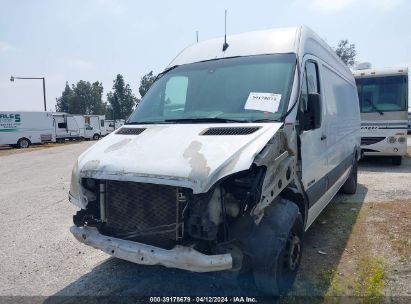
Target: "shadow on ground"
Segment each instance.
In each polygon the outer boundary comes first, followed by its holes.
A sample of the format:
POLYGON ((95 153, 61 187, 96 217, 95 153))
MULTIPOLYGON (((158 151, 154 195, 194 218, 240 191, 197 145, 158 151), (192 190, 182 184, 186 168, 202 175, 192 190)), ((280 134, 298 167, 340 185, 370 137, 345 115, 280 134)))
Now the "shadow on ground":
POLYGON ((402 165, 399 166, 393 165, 392 161, 390 157, 367 156, 362 159, 359 164, 359 170, 366 172, 379 172, 402 173, 409 173, 409 168, 411 164, 411 158, 407 157, 403 157, 402 161, 402 165))
MULTIPOLYGON (((362 207, 362 202, 343 202, 349 200, 349 196, 339 194, 325 209, 305 234, 305 247, 300 270, 293 288, 289 294, 290 297, 297 296, 313 296, 320 297, 328 295, 339 296, 338 292, 333 285, 333 280, 347 245, 349 239, 353 233, 353 229, 358 219, 359 213, 362 207)), ((367 188, 361 186, 365 192, 367 192, 367 188)))

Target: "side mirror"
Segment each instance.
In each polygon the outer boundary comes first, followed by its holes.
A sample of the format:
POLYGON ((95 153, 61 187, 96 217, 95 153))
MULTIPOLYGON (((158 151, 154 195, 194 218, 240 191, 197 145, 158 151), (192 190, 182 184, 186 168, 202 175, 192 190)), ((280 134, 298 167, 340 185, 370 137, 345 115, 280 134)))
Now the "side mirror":
POLYGON ((310 93, 309 95, 308 93, 307 109, 304 113, 304 130, 311 130, 319 128, 321 124, 321 106, 320 95, 317 93, 310 93))

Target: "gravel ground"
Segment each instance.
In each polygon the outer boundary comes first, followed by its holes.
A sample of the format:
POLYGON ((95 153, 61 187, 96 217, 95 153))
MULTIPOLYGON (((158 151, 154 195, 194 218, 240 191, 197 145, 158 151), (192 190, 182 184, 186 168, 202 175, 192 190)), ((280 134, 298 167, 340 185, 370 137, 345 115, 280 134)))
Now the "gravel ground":
MULTIPOLYGON (((77 209, 68 202, 67 196, 72 165, 79 154, 94 143, 90 142, 82 143, 0 157, 1 161, 0 174, 0 253, 0 296, 25 295, 39 295, 43 296, 62 295, 166 295, 178 293, 182 295, 209 295, 225 293, 234 294, 257 293, 247 277, 238 284, 227 282, 225 274, 192 274, 187 272, 159 267, 144 267, 109 257, 105 254, 76 242, 67 229, 72 225, 72 216, 77 209)), ((409 199, 411 195, 411 158, 406 158, 402 166, 394 167, 388 162, 369 160, 360 164, 358 195, 349 197, 337 196, 336 202, 353 202, 362 203, 392 201, 398 199, 409 199)), ((316 244, 325 231, 318 224, 310 228, 306 248, 316 248, 316 244)), ((317 254, 317 250, 313 249, 311 254, 317 254)))

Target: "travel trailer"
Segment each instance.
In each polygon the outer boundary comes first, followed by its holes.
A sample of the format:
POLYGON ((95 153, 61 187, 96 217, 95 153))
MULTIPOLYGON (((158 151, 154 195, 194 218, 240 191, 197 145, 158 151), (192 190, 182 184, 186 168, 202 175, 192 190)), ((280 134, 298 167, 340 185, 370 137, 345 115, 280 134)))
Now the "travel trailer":
POLYGON ((358 91, 361 115, 361 147, 364 155, 379 156, 387 156, 391 158, 394 165, 401 165, 403 156, 407 153, 408 104, 408 68, 404 67, 397 68, 385 68, 375 69, 371 68, 358 70, 354 71, 358 91))
POLYGON ((80 129, 75 116, 71 114, 60 112, 56 112, 52 114, 55 121, 55 127, 56 141, 64 141, 69 138, 70 140, 75 139, 77 140, 81 138, 80 129))
POLYGON ((306 26, 251 32, 200 42, 184 49, 159 76, 124 126, 113 132, 83 153, 73 166, 69 199, 80 209, 73 218, 74 224, 70 230, 77 240, 119 258, 143 265, 159 265, 199 272, 222 271, 252 271, 257 286, 268 295, 285 294, 292 285, 300 265, 305 232, 340 189, 345 193, 355 194, 357 185, 357 162, 360 156, 360 114, 356 85, 352 73, 323 40, 306 26))
POLYGON ((27 148, 32 144, 38 144, 48 142, 55 142, 56 140, 54 128, 54 122, 52 113, 46 112, 36 112, 14 111, 0 111, 0 145, 8 145, 21 148, 27 148))

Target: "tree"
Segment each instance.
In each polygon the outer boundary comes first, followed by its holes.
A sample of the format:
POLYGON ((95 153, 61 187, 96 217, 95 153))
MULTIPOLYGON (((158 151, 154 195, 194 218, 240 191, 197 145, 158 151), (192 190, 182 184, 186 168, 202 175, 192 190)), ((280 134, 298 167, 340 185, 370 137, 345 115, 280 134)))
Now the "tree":
POLYGON ((341 59, 345 64, 351 67, 355 64, 355 58, 357 54, 355 47, 355 44, 351 44, 346 40, 340 40, 337 47, 334 50, 335 52, 341 59))
POLYGON ((74 114, 104 114, 105 110, 105 106, 102 100, 103 92, 103 88, 102 83, 97 81, 92 84, 87 81, 79 80, 76 85, 72 84, 72 87, 69 86, 68 82, 66 82, 66 86, 62 94, 62 96, 57 99, 56 111, 66 112, 74 114))
POLYGON ((153 71, 150 71, 150 72, 144 75, 141 79, 139 88, 139 92, 142 98, 144 96, 151 86, 155 80, 156 76, 154 74, 153 76, 153 71))
POLYGON ((74 96, 75 94, 74 102, 71 113, 84 114, 95 114, 91 111, 92 105, 91 107, 93 100, 93 95, 91 86, 90 82, 85 82, 87 81, 80 80, 76 85, 76 86, 73 85, 74 96))
POLYGON ((101 82, 95 81, 97 82, 92 83, 91 86, 91 90, 92 98, 89 107, 90 113, 97 114, 102 114, 105 112, 105 108, 102 100, 103 94, 103 87, 101 82))
POLYGON ((133 93, 131 88, 129 84, 125 84, 124 77, 119 73, 116 78, 113 82, 113 92, 109 92, 107 95, 107 99, 110 104, 111 108, 106 107, 107 111, 111 111, 110 116, 114 116, 115 119, 126 119, 132 112, 134 107, 138 100, 133 93))
POLYGON ((66 85, 64 90, 59 98, 57 98, 56 107, 56 112, 70 112, 70 106, 73 101, 74 95, 73 91, 70 87, 67 81, 66 84, 66 85))

